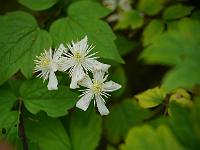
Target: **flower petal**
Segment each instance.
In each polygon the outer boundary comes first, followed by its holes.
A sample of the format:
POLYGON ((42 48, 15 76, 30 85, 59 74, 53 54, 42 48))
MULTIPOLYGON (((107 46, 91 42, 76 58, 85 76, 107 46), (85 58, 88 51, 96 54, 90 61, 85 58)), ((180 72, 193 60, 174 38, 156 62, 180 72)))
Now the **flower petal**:
POLYGON ((78 83, 78 81, 82 80, 84 78, 85 74, 83 69, 81 65, 77 66, 76 65, 73 69, 73 71, 71 75, 72 79, 71 80, 70 88, 75 89, 75 88, 79 88, 78 83))
POLYGON ((60 44, 59 48, 55 50, 53 57, 54 61, 56 61, 60 58, 64 51, 66 52, 67 51, 67 47, 66 49, 65 46, 62 44, 60 44))
POLYGON ((78 82, 78 84, 84 87, 90 88, 92 85, 92 81, 88 75, 85 75, 85 76, 82 80, 78 82))
POLYGON ((75 63, 73 59, 65 57, 61 57, 63 58, 60 58, 58 65, 58 70, 61 71, 66 71, 71 67, 75 65, 75 63))
POLYGON ((94 94, 90 92, 87 93, 79 99, 80 100, 76 103, 76 107, 77 107, 85 111, 86 111, 89 106, 90 103, 93 98, 94 94))
POLYGON ((110 92, 115 91, 121 88, 121 85, 112 81, 107 81, 109 82, 105 82, 103 87, 103 91, 110 92))
POLYGON ((109 111, 105 105, 104 99, 99 95, 95 95, 97 105, 98 111, 99 111, 101 115, 108 115, 109 113, 109 111))
POLYGON ((57 84, 58 86, 58 81, 54 72, 52 70, 49 75, 49 81, 47 86, 48 88, 48 90, 57 90, 58 89, 57 84))
POLYGON ((105 64, 102 63, 96 60, 93 59, 89 59, 85 61, 88 61, 86 63, 89 65, 87 66, 91 66, 91 70, 93 70, 93 72, 98 71, 108 72, 108 68, 109 69, 111 65, 105 64))
POLYGON ((100 81, 104 82, 105 81, 104 78, 105 72, 103 71, 95 71, 93 74, 94 79, 100 81))
POLYGON ((87 36, 85 36, 82 40, 78 42, 79 49, 81 52, 85 52, 86 51, 88 46, 87 42, 88 40, 87 36))

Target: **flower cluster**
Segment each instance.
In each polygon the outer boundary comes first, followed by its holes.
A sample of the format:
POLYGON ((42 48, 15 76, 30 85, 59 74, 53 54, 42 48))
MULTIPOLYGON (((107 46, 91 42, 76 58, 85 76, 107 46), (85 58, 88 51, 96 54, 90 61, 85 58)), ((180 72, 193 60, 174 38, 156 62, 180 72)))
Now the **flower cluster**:
POLYGON ((106 81, 107 77, 108 77, 107 73, 110 65, 101 63, 102 62, 97 61, 96 53, 90 53, 94 49, 94 45, 88 45, 88 40, 86 35, 83 39, 77 42, 69 44, 65 47, 62 43, 53 53, 51 48, 40 55, 36 57, 35 64, 36 62, 35 72, 39 72, 37 76, 43 78, 44 81, 48 79, 48 84, 47 86, 49 90, 58 90, 58 81, 56 77, 55 72, 59 71, 64 72, 68 71, 71 79, 70 88, 75 90, 81 86, 87 88, 82 91, 81 97, 76 104, 76 108, 77 107, 85 111, 89 106, 92 99, 94 99, 94 106, 97 105, 98 110, 101 115, 105 115, 109 114, 109 111, 105 105, 105 101, 103 97, 111 96, 106 92, 111 92, 120 89, 122 86, 112 81, 106 81), (90 78, 89 73, 90 71, 93 76, 93 79, 90 78))

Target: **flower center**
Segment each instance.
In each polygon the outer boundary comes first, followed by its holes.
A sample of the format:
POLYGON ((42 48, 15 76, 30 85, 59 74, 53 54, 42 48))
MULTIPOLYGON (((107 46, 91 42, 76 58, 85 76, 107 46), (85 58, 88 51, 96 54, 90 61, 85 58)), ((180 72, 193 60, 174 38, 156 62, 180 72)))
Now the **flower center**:
POLYGON ((46 67, 50 64, 50 60, 47 58, 43 58, 40 63, 41 68, 42 67, 46 67))
POLYGON ((74 54, 74 58, 78 63, 82 62, 83 58, 83 55, 79 52, 77 52, 74 54))
POLYGON ((103 91, 102 90, 103 83, 101 83, 97 81, 93 81, 93 84, 92 89, 95 94, 99 94, 103 91))

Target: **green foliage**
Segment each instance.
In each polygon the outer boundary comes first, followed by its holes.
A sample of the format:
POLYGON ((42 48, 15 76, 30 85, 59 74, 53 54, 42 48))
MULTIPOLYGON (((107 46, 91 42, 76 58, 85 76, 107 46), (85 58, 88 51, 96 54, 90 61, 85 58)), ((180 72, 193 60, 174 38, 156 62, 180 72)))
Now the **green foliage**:
POLYGON ((123 29, 129 27, 132 29, 135 29, 141 27, 143 24, 143 16, 140 12, 136 10, 132 10, 132 11, 123 12, 122 15, 122 16, 115 28, 118 29, 123 29))
POLYGON ((87 35, 90 43, 95 43, 95 51, 97 51, 99 56, 100 56, 104 58, 111 59, 122 63, 123 61, 118 52, 116 47, 114 43, 115 37, 110 28, 106 23, 99 19, 107 15, 109 12, 108 10, 102 7, 97 3, 86 1, 80 1, 82 2, 77 2, 71 5, 68 9, 68 16, 57 20, 52 24, 50 28, 50 32, 52 36, 54 41, 54 45, 57 45, 61 43, 67 43, 71 42, 71 40, 75 41, 82 38, 86 35, 87 35))
POLYGON ((32 0, 19 0, 19 4, 20 3, 25 6, 29 8, 30 9, 37 11, 43 10, 47 9, 51 7, 56 3, 57 3, 58 0, 42 0, 38 1, 32 0))
POLYGON ((126 134, 131 127, 133 126, 140 125, 143 121, 149 117, 150 117, 151 113, 146 110, 143 109, 136 104, 133 100, 134 99, 130 99, 122 102, 121 104, 113 106, 111 109, 111 114, 105 118, 105 129, 108 140, 115 144, 119 143, 126 135, 126 134), (135 119, 130 119, 133 118, 135 119))
POLYGON ((138 7, 140 11, 145 13, 146 14, 151 16, 152 15, 156 15, 163 7, 163 5, 162 4, 166 1, 164 0, 139 0, 139 2, 138 7))
POLYGON ((78 95, 77 95, 69 90, 69 88, 63 86, 58 89, 60 90, 54 91, 48 91, 46 87, 42 82, 41 80, 35 79, 33 80, 29 80, 25 82, 21 85, 20 90, 21 96, 24 102, 25 107, 32 113, 35 114, 39 112, 40 111, 45 111, 49 116, 53 117, 57 117, 65 115, 69 112, 66 111, 71 108, 75 105, 78 95), (31 87, 28 86, 32 85, 31 86, 31 87))
POLYGON ((156 63, 174 66, 174 68, 167 73, 163 81, 163 86, 166 90, 170 90, 174 89, 178 87, 187 88, 191 88, 195 86, 196 84, 200 84, 199 76, 200 76, 199 64, 199 60, 198 60, 200 56, 199 49, 200 32, 199 28, 200 24, 197 20, 184 19, 179 22, 178 23, 177 29, 171 30, 167 31, 169 32, 164 33, 158 38, 147 48, 145 50, 142 54, 141 57, 145 59, 148 63, 156 63), (194 71, 190 72, 192 71, 190 70, 196 70, 194 71), (190 78, 190 80, 187 79, 190 78))
POLYGON ((167 8, 163 14, 163 18, 166 20, 178 19, 183 17, 189 15, 193 9, 194 8, 190 6, 186 6, 179 4, 175 4, 177 5, 173 5, 167 8))
MULTIPOLYGON (((18 150, 37 150, 135 150, 186 150, 197 150, 200 146, 200 62, 200 7, 194 1, 166 0, 100 0, 21 0, 13 1, 0 1, 0 131, 0 146, 4 140, 18 150), (42 79, 35 79, 39 72, 34 73, 35 61, 38 55, 51 47, 53 52, 62 42, 67 48, 67 44, 81 40, 84 36, 88 37, 89 44, 95 46, 93 51, 101 62, 113 65, 108 71, 108 80, 112 80, 123 86, 120 90, 109 95, 101 95, 107 97, 106 104, 110 112, 108 116, 100 116, 91 104, 86 112, 76 108, 76 102, 80 99, 79 95, 82 91, 82 86, 80 90, 69 89, 70 82, 67 74, 61 71, 60 66, 54 66, 50 64, 44 68, 55 72, 58 80, 58 90, 50 91, 47 88, 48 79, 43 82, 42 79), (105 7, 113 8, 112 12, 105 7)), ((91 102, 100 107, 93 99, 91 102)), ((104 83, 99 85, 103 87, 104 83)))
POLYGON ((158 36, 159 38, 159 35, 163 32, 164 28, 164 23, 160 20, 152 20, 146 27, 144 30, 143 35, 143 45, 146 46, 154 42, 154 41, 158 36))
POLYGON ((132 128, 129 132, 124 145, 123 144, 121 150, 134 150, 132 149, 143 150, 150 149, 159 150, 164 149, 169 150, 173 149, 177 150, 181 150, 183 149, 171 132, 166 126, 162 125, 157 128, 158 129, 154 129, 151 127, 146 125, 146 126, 132 128))
POLYGON ((90 150, 94 150, 97 146, 100 139, 101 133, 101 127, 102 121, 101 117, 96 114, 95 112, 90 110, 83 114, 84 113, 80 110, 77 110, 71 115, 69 129, 70 136, 72 143, 72 149, 75 150, 80 150, 85 149, 90 150))
POLYGON ((25 121, 26 132, 27 136, 31 142, 36 144, 38 148, 38 149, 45 150, 69 150, 71 149, 71 145, 69 139, 69 138, 63 126, 59 120, 51 118, 42 113, 41 113, 36 116, 29 116, 25 121))
POLYGON ((1 67, 0 74, 0 85, 4 82, 20 69, 21 69, 23 74, 27 77, 31 77, 34 65, 34 61, 29 61, 35 59, 35 56, 42 52, 44 48, 49 48, 51 45, 51 38, 47 32, 38 28, 36 21, 31 15, 24 12, 17 11, 19 12, 13 12, 6 15, 0 18, 0 49, 1 47, 0 60, 1 67))

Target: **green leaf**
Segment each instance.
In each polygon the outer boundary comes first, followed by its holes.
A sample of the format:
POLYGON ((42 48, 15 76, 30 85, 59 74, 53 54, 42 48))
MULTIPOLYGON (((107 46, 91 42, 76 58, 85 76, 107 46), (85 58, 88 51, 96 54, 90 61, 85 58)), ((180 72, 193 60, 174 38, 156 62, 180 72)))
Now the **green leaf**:
POLYGON ((200 67, 199 69, 200 64, 199 60, 200 56, 200 44, 199 46, 200 38, 200 22, 197 20, 184 19, 178 22, 177 29, 172 29, 164 33, 158 38, 148 47, 142 52, 141 58, 144 58, 147 63, 154 64, 162 64, 171 66, 175 66, 165 75, 163 82, 163 87, 166 91, 170 91, 176 88, 186 88, 190 89, 196 85, 200 84, 200 67))
POLYGON ((174 134, 185 147, 192 149, 198 149, 198 148, 200 145, 199 143, 200 139, 199 135, 200 131, 196 129, 200 129, 200 127, 198 123, 200 121, 193 118, 194 116, 199 116, 198 112, 198 109, 200 105, 200 104, 197 100, 192 109, 192 112, 188 109, 185 107, 174 102, 170 103, 170 109, 171 113, 170 114, 171 119, 169 123, 169 125, 172 130, 174 134), (193 115, 193 117, 191 116, 193 115))
POLYGON ((0 109, 0 113, 3 114, 7 112, 11 111, 12 108, 14 104, 17 100, 17 98, 13 93, 9 87, 10 86, 5 85, 3 86, 1 86, 0 89, 0 107, 1 105, 0 109))
POLYGON ((57 117, 65 115, 69 112, 66 112, 75 105, 77 98, 78 100, 78 95, 70 91, 69 88, 62 86, 59 87, 59 90, 53 91, 48 91, 46 86, 47 85, 41 82, 43 81, 39 79, 35 79, 33 80, 29 80, 24 82, 20 88, 20 93, 22 98, 24 102, 25 107, 32 113, 35 114, 39 112, 40 111, 45 111, 49 116, 53 117, 57 117))
POLYGON ((132 40, 130 40, 123 36, 124 35, 117 34, 117 38, 115 43, 116 43, 118 49, 121 56, 124 56, 128 54, 137 46, 137 42, 132 40))
POLYGON ((42 113, 41 113, 36 116, 27 116, 25 122, 25 128, 26 134, 30 142, 31 141, 33 143, 37 143, 40 150, 71 150, 70 140, 63 126, 59 120, 51 118, 42 113))
POLYGON ((84 112, 81 110, 76 110, 72 115, 70 118, 70 123, 69 127, 70 137, 72 144, 73 150, 94 150, 97 146, 100 140, 101 136, 101 125, 102 121, 101 117, 94 112, 93 109, 89 109, 89 111, 84 112))
POLYGON ((163 125, 160 126, 156 129, 154 129, 150 126, 145 125, 140 127, 135 127, 130 130, 124 144, 121 149, 122 150, 131 150, 135 149, 140 150, 148 150, 146 149, 153 150, 163 150, 161 149, 169 150, 173 149, 178 150, 182 150, 183 148, 179 143, 170 130, 167 126, 163 125))
POLYGON ((163 19, 167 20, 178 19, 183 17, 189 15, 194 8, 193 6, 185 6, 181 4, 175 4, 177 5, 173 5, 169 7, 164 11, 163 15, 163 19))
POLYGON ((142 12, 146 14, 151 16, 154 15, 155 15, 161 11, 163 7, 163 2, 164 4, 165 0, 139 0, 138 9, 142 12))
POLYGON ((107 139, 113 143, 114 144, 116 144, 120 142, 126 135, 129 129, 133 126, 140 125, 143 121, 149 117, 150 117, 151 113, 147 110, 143 109, 136 104, 133 99, 129 99, 131 100, 126 100, 124 101, 120 104, 114 106, 110 109, 110 113, 105 119, 105 123, 104 125, 107 139))
POLYGON ((142 14, 139 11, 135 10, 130 10, 132 11, 127 11, 122 13, 121 16, 121 18, 117 24, 116 23, 115 29, 125 29, 129 27, 132 29, 136 29, 141 27, 142 26, 144 21, 143 19, 144 19, 142 14))
POLYGON ((33 0, 18 0, 20 4, 25 5, 23 6, 27 7, 32 10, 39 11, 47 9, 51 7, 56 4, 59 0, 41 0, 37 1, 33 0))
POLYGON ((18 149, 22 149, 22 146, 21 141, 19 137, 18 129, 19 125, 19 114, 20 116, 19 112, 15 111, 11 111, 7 112, 3 112, 3 113, 0 117, 0 139, 4 138, 2 139, 9 141, 14 147, 18 149))
POLYGON ((166 94, 163 90, 158 87, 154 87, 156 88, 146 90, 146 91, 142 93, 135 96, 137 99, 140 106, 144 108, 149 108, 157 106, 161 104, 165 98, 166 94))
POLYGON ((164 30, 164 23, 160 20, 154 19, 156 20, 152 20, 147 26, 144 30, 143 33, 143 45, 146 46, 150 44, 158 37, 159 37, 159 36, 164 30))
POLYGON ((115 38, 116 38, 108 24, 101 20, 100 19, 100 18, 105 16, 110 12, 105 8, 101 7, 98 3, 87 1, 82 1, 74 3, 68 7, 68 17, 62 18, 57 20, 52 24, 50 28, 50 32, 53 38, 54 42, 54 43, 57 47, 61 42, 64 43, 71 43, 72 39, 74 41, 79 40, 85 36, 86 34, 88 37, 90 45, 91 44, 95 45, 95 47, 94 51, 97 51, 99 56, 103 57, 104 58, 111 59, 122 63, 123 61, 118 52, 116 46, 114 42, 115 38))
POLYGON ((35 56, 42 52, 45 48, 49 48, 51 45, 51 39, 49 35, 46 31, 40 30, 37 25, 36 20, 29 14, 24 12, 18 11, 16 12, 8 13, 7 15, 0 17, 0 47, 1 51, 0 54, 0 85, 4 82, 9 78, 21 68, 24 75, 28 78, 32 76, 33 69, 35 56), (28 62, 27 64, 27 60, 29 60, 28 62))

